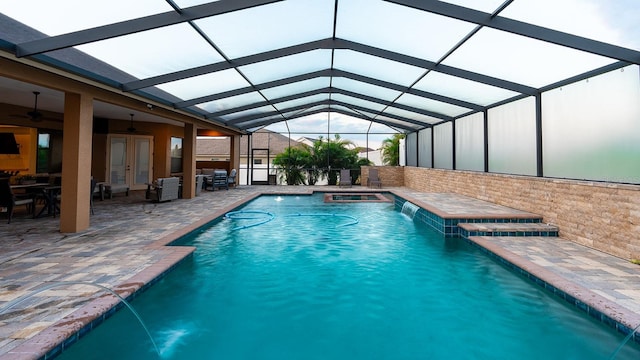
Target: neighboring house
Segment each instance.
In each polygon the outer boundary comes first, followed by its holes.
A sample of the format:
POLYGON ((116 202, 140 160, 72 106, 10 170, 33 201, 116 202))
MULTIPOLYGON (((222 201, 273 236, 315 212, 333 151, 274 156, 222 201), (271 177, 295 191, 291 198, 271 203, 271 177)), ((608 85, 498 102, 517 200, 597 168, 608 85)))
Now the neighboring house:
MULTIPOLYGON (((274 157, 285 151, 286 147, 301 145, 301 143, 278 133, 263 129, 253 133, 249 136, 245 135, 240 138, 240 165, 238 179, 240 185, 247 184, 250 182, 255 184, 266 183, 270 181, 268 175, 275 175, 272 164, 274 157), (253 170, 248 178, 247 167, 247 163, 251 163, 250 170, 253 170), (251 138, 251 147, 249 150, 247 144, 251 138)), ((230 137, 198 137, 196 144, 196 162, 213 161, 217 162, 224 161, 229 161, 230 137)))
POLYGON ((382 158, 382 150, 380 149, 375 150, 368 148, 364 148, 359 152, 358 156, 361 158, 366 158, 373 163, 373 165, 377 166, 381 166, 383 165, 382 158))
POLYGON ((302 143, 311 147, 313 147, 314 142, 318 139, 307 137, 301 137, 296 140, 296 141, 300 143, 302 143))

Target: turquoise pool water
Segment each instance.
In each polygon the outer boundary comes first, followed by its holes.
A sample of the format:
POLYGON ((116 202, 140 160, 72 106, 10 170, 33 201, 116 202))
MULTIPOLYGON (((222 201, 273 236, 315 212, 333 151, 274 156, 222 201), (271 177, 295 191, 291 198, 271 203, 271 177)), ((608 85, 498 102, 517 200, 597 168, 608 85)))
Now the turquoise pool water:
MULTIPOLYGON (((250 203, 233 219, 219 221, 211 227, 179 242, 197 246, 194 258, 186 261, 132 302, 154 337, 164 359, 582 359, 607 359, 620 343, 623 337, 501 266, 461 239, 446 239, 423 225, 414 222, 386 203, 325 204, 320 196, 263 196, 250 203), (257 213, 253 210, 267 211, 271 214, 257 213)), ((61 355, 60 359, 158 359, 142 327, 128 310, 123 309, 61 355)), ((616 359, 640 359, 640 348, 634 344, 625 346, 616 359)))

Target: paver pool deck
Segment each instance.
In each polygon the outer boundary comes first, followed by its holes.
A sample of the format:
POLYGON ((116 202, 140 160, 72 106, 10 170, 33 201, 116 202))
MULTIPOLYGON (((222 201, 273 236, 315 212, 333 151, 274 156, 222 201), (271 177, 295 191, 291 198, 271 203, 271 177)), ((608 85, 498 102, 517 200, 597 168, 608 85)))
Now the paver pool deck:
MULTIPOLYGON (((75 235, 58 232, 59 219, 49 218, 33 219, 16 217, 10 225, 0 216, 0 312, 0 335, 0 359, 38 359, 117 303, 117 299, 89 283, 106 287, 125 297, 150 283, 192 252, 194 248, 165 245, 263 193, 308 194, 314 192, 371 191, 357 186, 346 190, 328 186, 307 187, 297 186, 241 186, 234 189, 202 192, 198 197, 157 204, 145 200, 142 192, 133 192, 127 197, 123 196, 94 203, 95 213, 91 218, 91 228, 75 235), (24 301, 9 309, 5 308, 24 297, 24 301), (38 292, 48 286, 52 288, 38 292)), ((563 238, 527 237, 482 237, 471 238, 475 243, 561 289, 583 302, 631 328, 640 325, 640 265, 571 242, 563 238)), ((525 212, 453 194, 420 193, 406 188, 388 188, 381 191, 390 191, 433 211, 454 216, 467 216, 483 214, 504 214, 521 217, 525 212)))

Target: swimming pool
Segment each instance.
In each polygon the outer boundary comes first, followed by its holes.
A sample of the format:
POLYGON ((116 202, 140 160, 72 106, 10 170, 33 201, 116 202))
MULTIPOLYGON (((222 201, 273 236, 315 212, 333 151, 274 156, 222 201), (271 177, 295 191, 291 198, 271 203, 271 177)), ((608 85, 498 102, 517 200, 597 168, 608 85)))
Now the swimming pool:
MULTIPOLYGON (((194 255, 133 301, 166 359, 471 359, 606 359, 624 338, 504 268, 461 239, 444 237, 401 214, 390 203, 323 203, 322 194, 311 196, 262 196, 241 209, 245 215, 217 222, 210 228, 181 240, 180 244, 192 244, 198 248, 194 255)), ((154 358, 153 349, 141 326, 129 311, 121 311, 61 355, 61 359, 131 359, 154 358)), ((640 350, 635 344, 624 347, 617 359, 638 359, 640 350)))

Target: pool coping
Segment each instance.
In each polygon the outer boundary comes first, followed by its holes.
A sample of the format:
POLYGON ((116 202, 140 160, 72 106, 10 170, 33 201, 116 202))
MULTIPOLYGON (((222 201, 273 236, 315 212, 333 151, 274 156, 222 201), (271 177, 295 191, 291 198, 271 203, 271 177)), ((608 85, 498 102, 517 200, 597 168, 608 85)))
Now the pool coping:
MULTIPOLYGON (((515 273, 523 276, 544 289, 564 300, 593 318, 625 335, 631 334, 640 324, 640 315, 566 278, 540 266, 490 241, 491 236, 472 236, 463 239, 478 247, 492 258, 508 268, 515 273)), ((632 337, 635 342, 640 344, 640 335, 637 331, 632 337)))
POLYGON ((324 192, 324 203, 369 203, 392 202, 392 200, 387 198, 382 195, 382 192, 378 191, 379 192, 324 192), (369 195, 374 196, 377 198, 372 200, 366 199, 362 199, 358 200, 352 199, 342 200, 344 199, 336 200, 333 197, 337 195, 342 196, 358 196, 369 195))
MULTIPOLYGON (((33 337, 25 340, 7 353, 3 355, 3 359, 18 359, 22 360, 33 359, 49 359, 58 355, 116 312, 123 305, 119 298, 109 293, 105 293, 90 301, 37 334, 33 337)), ((167 251, 167 255, 161 260, 147 267, 124 282, 115 286, 112 290, 127 301, 131 300, 158 281, 174 268, 191 256, 196 249, 195 247, 170 245, 190 233, 221 217, 226 213, 262 195, 273 195, 269 192, 258 192, 224 207, 149 244, 143 249, 167 251)))
MULTIPOLYGON (((640 324, 640 315, 577 284, 481 237, 471 237, 466 240, 476 245, 495 259, 548 290, 568 301, 591 316, 623 333, 627 333, 640 324)), ((92 300, 34 336, 26 340, 5 354, 2 359, 48 359, 56 356, 84 336, 93 328, 115 313, 122 304, 119 299, 110 294, 104 294, 92 300)), ((187 246, 169 246, 185 236, 220 218, 225 214, 263 195, 312 195, 316 193, 339 193, 342 191, 332 191, 310 189, 305 192, 290 193, 285 191, 281 192, 259 191, 224 207, 151 243, 144 248, 151 250, 160 250, 168 252, 161 260, 147 267, 113 289, 119 295, 129 301, 159 280, 176 266, 191 257, 196 248, 187 246)), ((390 194, 413 202, 427 211, 434 210, 442 214, 439 210, 413 197, 408 193, 394 188, 377 192, 390 194)), ((639 343, 640 335, 636 333, 634 339, 639 343)), ((444 212, 445 217, 451 215, 444 212)), ((479 213, 477 218, 483 218, 479 213)))

